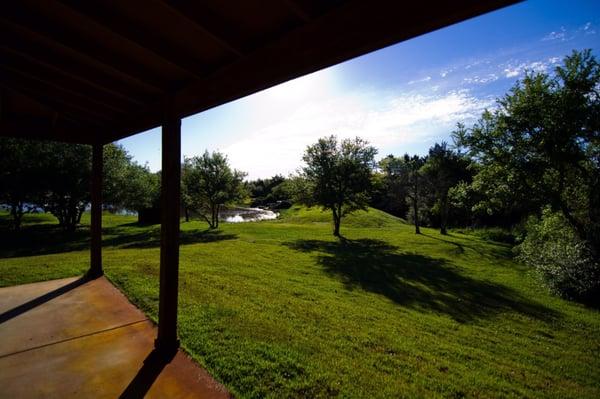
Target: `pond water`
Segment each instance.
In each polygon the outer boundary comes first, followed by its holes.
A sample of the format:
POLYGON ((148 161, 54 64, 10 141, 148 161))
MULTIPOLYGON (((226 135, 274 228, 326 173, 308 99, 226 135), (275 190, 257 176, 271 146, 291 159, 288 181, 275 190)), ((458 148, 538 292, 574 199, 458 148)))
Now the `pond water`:
POLYGON ((272 211, 259 208, 243 208, 240 207, 236 208, 228 209, 220 211, 220 220, 231 223, 254 222, 264 220, 271 220, 275 219, 280 215, 277 213, 272 211))

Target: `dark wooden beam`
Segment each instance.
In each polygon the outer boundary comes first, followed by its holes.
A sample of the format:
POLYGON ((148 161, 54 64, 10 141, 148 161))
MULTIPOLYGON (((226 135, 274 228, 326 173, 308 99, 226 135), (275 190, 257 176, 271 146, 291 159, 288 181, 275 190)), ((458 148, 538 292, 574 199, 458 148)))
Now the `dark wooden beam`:
POLYGON ((177 336, 178 283, 179 263, 180 204, 181 144, 181 120, 172 112, 171 103, 168 103, 164 113, 162 129, 162 162, 161 185, 161 237, 160 270, 159 315, 158 335, 155 344, 156 350, 166 355, 172 355, 180 345, 177 336))
POLYGON ((0 45, 0 53, 4 53, 4 57, 11 57, 37 69, 44 69, 63 76, 63 78, 71 79, 96 90, 116 97, 121 100, 127 101, 131 105, 142 106, 146 103, 137 95, 128 93, 123 89, 121 84, 113 80, 107 80, 102 76, 97 74, 92 77, 88 76, 82 74, 82 68, 78 68, 69 63, 63 63, 60 67, 51 63, 51 58, 47 58, 43 59, 33 55, 34 50, 28 44, 26 53, 22 50, 18 50, 4 45, 0 45))
POLYGON ((77 99, 77 104, 88 104, 97 108, 103 108, 112 113, 124 114, 131 110, 135 110, 129 102, 100 90, 84 85, 61 73, 46 69, 37 67, 13 57, 2 57, 0 60, 0 68, 10 71, 23 77, 31 81, 41 83, 46 87, 51 87, 59 93, 66 93, 72 98, 77 99))
MULTIPOLYGON (((83 24, 93 24, 99 29, 103 29, 118 37, 122 41, 126 41, 150 53, 155 57, 183 71, 195 79, 201 79, 213 68, 201 62, 180 51, 174 46, 162 40, 160 35, 158 35, 154 32, 144 32, 136 29, 135 25, 121 20, 118 15, 106 8, 100 7, 94 7, 92 2, 75 0, 61 0, 62 5, 55 2, 54 7, 64 7, 63 12, 69 12, 74 14, 83 24)), ((44 5, 47 6, 52 0, 45 0, 44 5)))
POLYGON ((88 277, 95 278, 103 275, 102 260, 102 188, 103 166, 103 144, 94 144, 92 147, 92 168, 91 191, 91 261, 90 268, 88 272, 88 277))
POLYGON ((210 37, 230 52, 238 57, 244 57, 244 52, 239 47, 230 40, 225 39, 223 35, 219 35, 213 30, 209 29, 195 16, 197 12, 193 7, 198 6, 198 3, 191 5, 181 1, 171 1, 157 0, 165 7, 169 9, 180 17, 185 19, 191 22, 206 35, 210 37))
POLYGON ((60 66, 74 64, 81 70, 77 74, 92 72, 94 77, 98 77, 101 83, 112 87, 114 83, 108 83, 103 80, 103 76, 107 76, 120 82, 121 87, 134 87, 147 93, 153 93, 160 94, 165 92, 165 88, 157 86, 155 82, 142 80, 135 74, 127 73, 95 55, 90 55, 80 52, 75 48, 70 47, 64 43, 52 39, 26 26, 15 23, 0 16, 0 43, 13 43, 25 49, 29 52, 46 54, 45 58, 52 60, 54 64, 60 66))
POLYGON ((47 85, 39 81, 32 82, 20 74, 4 69, 0 64, 0 85, 34 99, 38 102, 52 108, 61 114, 68 115, 71 119, 89 122, 91 126, 112 123, 116 121, 114 113, 107 114, 106 110, 102 111, 97 107, 88 103, 80 98, 52 85, 47 85), (61 92, 63 95, 56 95, 61 92))
MULTIPOLYGON (((116 52, 115 48, 106 46, 106 43, 94 43, 87 40, 78 32, 61 25, 52 23, 36 14, 23 10, 20 2, 14 3, 7 3, 3 9, 2 19, 8 24, 16 26, 18 30, 32 32, 36 35, 44 37, 47 44, 56 47, 62 46, 73 50, 78 57, 90 58, 101 64, 108 65, 111 69, 116 70, 120 73, 145 84, 160 88, 164 93, 173 89, 173 82, 150 71, 147 65, 129 60, 120 52, 116 52)), ((45 5, 40 3, 42 9, 45 5)))
POLYGON ((299 5, 293 0, 283 0, 284 4, 300 19, 304 22, 308 22, 311 18, 309 14, 299 5))
POLYGON ((87 144, 92 144, 98 138, 91 135, 86 135, 86 130, 78 128, 59 126, 52 126, 51 120, 32 120, 32 118, 6 120, 4 117, 0 124, 0 136, 26 139, 56 141, 68 143, 87 144))

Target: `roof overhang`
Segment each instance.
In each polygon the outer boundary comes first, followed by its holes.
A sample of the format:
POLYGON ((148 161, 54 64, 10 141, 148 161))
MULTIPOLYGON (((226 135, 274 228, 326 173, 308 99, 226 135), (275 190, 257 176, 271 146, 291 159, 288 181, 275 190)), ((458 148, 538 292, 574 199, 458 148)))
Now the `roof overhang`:
POLYGON ((167 112, 170 116, 185 117, 369 52, 517 2, 511 0, 401 1, 287 0, 243 1, 131 0, 127 1, 77 0, 21 0, 4 4, 0 22, 0 135, 34 139, 44 139, 82 143, 108 143, 161 125, 167 112))

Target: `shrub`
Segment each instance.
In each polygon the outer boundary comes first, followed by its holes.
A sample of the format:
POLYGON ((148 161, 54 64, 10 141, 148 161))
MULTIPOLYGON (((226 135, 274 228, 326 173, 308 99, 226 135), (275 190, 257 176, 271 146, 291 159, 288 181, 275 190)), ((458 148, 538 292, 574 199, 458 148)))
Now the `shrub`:
POLYGON ((598 301, 600 290, 600 265, 597 259, 594 259, 587 243, 578 239, 576 235, 561 213, 553 212, 549 209, 545 209, 541 218, 533 217, 529 219, 526 225, 527 234, 523 242, 516 248, 519 259, 534 268, 541 276, 548 287, 557 294, 566 298, 587 301, 598 301))

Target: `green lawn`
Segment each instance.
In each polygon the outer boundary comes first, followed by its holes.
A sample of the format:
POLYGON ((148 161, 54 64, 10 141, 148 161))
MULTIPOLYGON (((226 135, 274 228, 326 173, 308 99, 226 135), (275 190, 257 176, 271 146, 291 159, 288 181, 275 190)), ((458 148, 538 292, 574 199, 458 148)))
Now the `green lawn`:
MULTIPOLYGON (((352 216, 342 223, 343 241, 333 239, 328 215, 315 210, 293 209, 285 212, 281 220, 246 224, 223 224, 219 231, 209 232, 201 222, 183 223, 180 274, 180 336, 185 349, 238 397, 511 397, 600 398, 600 312, 550 296, 526 268, 512 261, 510 247, 474 236, 453 233, 446 237, 428 228, 418 237, 411 225, 376 210, 352 216)), ((82 274, 88 267, 87 228, 69 236, 59 232, 50 216, 28 214, 23 231, 18 235, 0 227, 0 287, 82 274)), ((104 265, 107 276, 155 320, 158 302, 159 226, 137 226, 133 217, 104 216, 104 265)))

